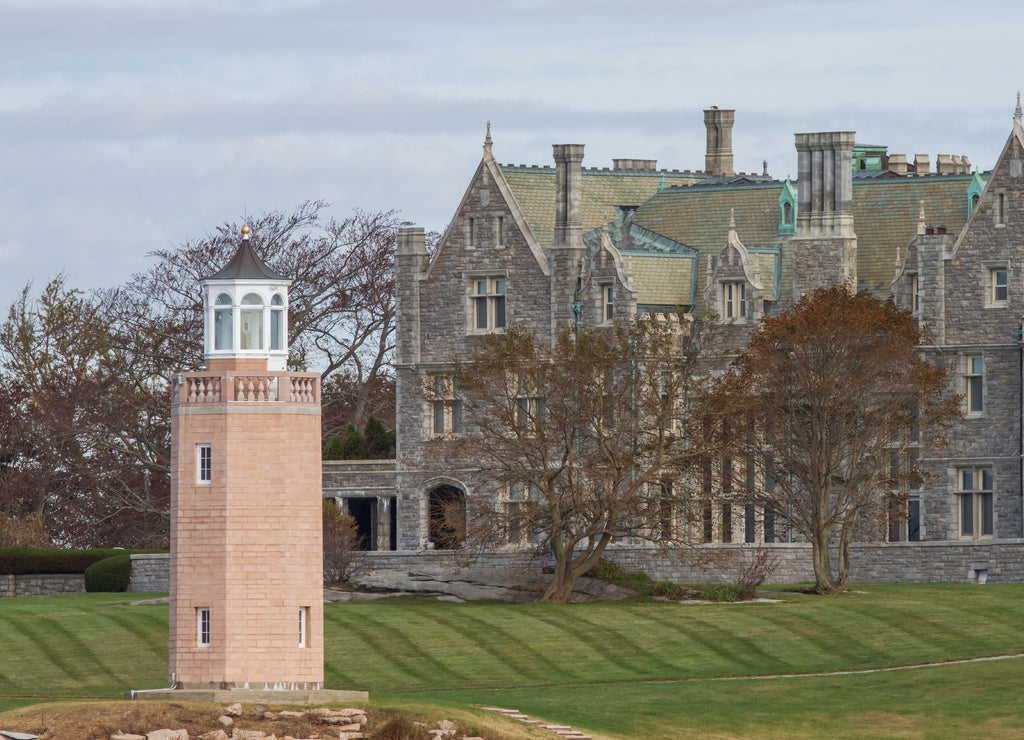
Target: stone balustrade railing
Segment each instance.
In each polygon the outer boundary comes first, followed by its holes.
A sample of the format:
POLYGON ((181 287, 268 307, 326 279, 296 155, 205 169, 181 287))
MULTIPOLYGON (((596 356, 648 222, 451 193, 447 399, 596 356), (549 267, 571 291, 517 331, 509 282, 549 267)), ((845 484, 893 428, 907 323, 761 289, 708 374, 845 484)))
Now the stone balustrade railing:
POLYGON ((267 402, 320 404, 320 375, 316 373, 273 372, 242 372, 235 374, 203 372, 181 373, 176 376, 175 404, 233 403, 240 402, 267 402))

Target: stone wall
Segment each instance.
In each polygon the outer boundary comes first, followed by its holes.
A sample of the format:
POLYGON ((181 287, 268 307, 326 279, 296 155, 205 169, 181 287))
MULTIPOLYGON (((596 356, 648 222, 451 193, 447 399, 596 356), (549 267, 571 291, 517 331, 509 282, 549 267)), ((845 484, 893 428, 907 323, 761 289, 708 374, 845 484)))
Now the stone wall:
MULTIPOLYGON (((850 582, 875 583, 981 582, 1002 583, 1024 582, 1024 539, 1007 540, 853 544, 851 548, 850 582)), ((670 580, 683 583, 730 582, 735 579, 735 558, 748 558, 758 550, 750 545, 734 544, 703 545, 708 552, 720 557, 717 565, 701 565, 652 548, 634 547, 611 547, 605 557, 622 565, 628 570, 642 570, 656 580, 670 580)), ((769 549, 780 562, 769 582, 782 584, 814 581, 810 545, 805 543, 773 544, 769 549)), ((382 569, 414 569, 426 564, 436 564, 451 555, 422 551, 370 552, 367 557, 374 567, 382 569)), ((508 553, 489 553, 477 558, 476 565, 504 567, 509 561, 508 553)))
POLYGON ((45 596, 72 593, 85 593, 84 574, 78 574, 10 574, 0 575, 0 598, 6 598, 28 596, 45 596))
POLYGON ((169 553, 155 553, 151 554, 131 554, 131 573, 128 591, 133 592, 153 593, 158 592, 169 592, 169 569, 170 557, 169 553))
MULTIPOLYGON (((855 544, 851 545, 851 569, 849 581, 853 583, 927 583, 939 582, 962 583, 1024 583, 1024 539, 979 541, 975 540, 855 544)), ((757 550, 754 546, 738 544, 714 544, 701 547, 721 557, 718 565, 698 565, 652 548, 614 546, 607 551, 607 558, 621 564, 628 570, 642 570, 656 580, 670 580, 682 583, 729 582, 735 579, 735 566, 727 564, 730 558, 750 558, 757 550)), ((805 543, 773 544, 769 548, 780 563, 769 582, 783 584, 813 581, 810 545, 805 543)), ((458 556, 450 553, 405 550, 394 552, 382 551, 364 553, 371 568, 412 570, 427 565, 449 565, 453 570, 459 567, 458 556)), ((156 586, 167 582, 168 555, 132 555, 132 591, 167 591, 156 586), (155 584, 136 589, 136 583, 155 584)), ((473 564, 485 567, 514 567, 523 563, 507 551, 480 554, 473 564)), ((0 576, 0 596, 4 595, 5 579, 13 576, 0 576)), ((56 578, 60 576, 38 576, 42 578, 56 578)))

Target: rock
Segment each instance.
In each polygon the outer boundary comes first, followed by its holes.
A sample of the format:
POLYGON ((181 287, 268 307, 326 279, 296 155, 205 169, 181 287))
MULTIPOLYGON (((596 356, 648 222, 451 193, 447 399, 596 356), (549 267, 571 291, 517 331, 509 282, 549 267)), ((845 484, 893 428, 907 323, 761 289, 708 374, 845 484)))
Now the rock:
POLYGON ((110 740, 146 740, 145 736, 137 735, 136 734, 118 733, 110 737, 110 740))
POLYGON ((231 736, 231 740, 266 740, 267 736, 262 731, 254 730, 243 730, 235 727, 231 736))
POLYGON ((290 710, 283 710, 278 713, 278 717, 287 718, 291 718, 300 719, 305 717, 307 713, 303 712, 290 710))
POLYGON ((354 708, 343 708, 334 712, 339 716, 345 716, 366 715, 366 711, 362 709, 354 708))
POLYGON ((189 740, 189 735, 187 730, 183 729, 176 730, 164 729, 160 729, 146 734, 146 740, 189 740))
POLYGON ((199 735, 200 740, 229 740, 229 736, 221 729, 217 729, 206 733, 200 736, 199 735))
POLYGON ((235 703, 225 708, 222 712, 222 714, 231 717, 237 717, 241 716, 243 711, 241 703, 235 703))
POLYGON ((224 727, 230 727, 234 724, 234 720, 229 716, 225 715, 222 715, 218 718, 218 722, 224 727))
POLYGON ((437 728, 443 731, 446 735, 446 736, 455 734, 457 730, 457 725, 451 721, 445 720, 441 720, 437 722, 437 728))

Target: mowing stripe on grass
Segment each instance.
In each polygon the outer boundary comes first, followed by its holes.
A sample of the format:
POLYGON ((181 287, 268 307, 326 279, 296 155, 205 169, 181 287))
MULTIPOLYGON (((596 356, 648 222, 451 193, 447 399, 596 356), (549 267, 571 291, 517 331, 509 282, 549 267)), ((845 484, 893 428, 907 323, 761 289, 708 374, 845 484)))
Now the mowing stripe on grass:
POLYGON ((159 658, 166 658, 169 653, 169 645, 167 639, 160 639, 162 630, 168 629, 166 623, 159 620, 147 620, 147 618, 135 615, 115 614, 106 613, 97 616, 124 633, 125 640, 134 640, 153 656, 159 658))
MULTIPOLYGON (((755 666, 759 664, 754 658, 758 656, 763 660, 774 662, 776 658, 762 649, 759 644, 750 639, 743 638, 712 623, 700 620, 699 616, 692 612, 685 614, 680 611, 671 615, 661 610, 656 611, 638 611, 637 618, 660 626, 709 653, 738 666, 755 666)), ((693 673, 697 667, 693 660, 698 657, 695 653, 687 654, 683 642, 679 654, 682 661, 673 666, 672 676, 683 670, 693 673), (688 666, 683 663, 687 657, 691 659, 688 666)))
POLYGON ((420 681, 437 682, 443 675, 465 681, 467 677, 409 638, 407 634, 392 624, 376 621, 371 629, 356 618, 346 621, 342 618, 343 629, 347 630, 362 639, 364 643, 373 647, 377 653, 409 676, 420 681))
POLYGON ((436 612, 425 616, 432 621, 456 632, 464 639, 471 641, 473 645, 493 658, 500 665, 508 669, 521 679, 524 677, 533 682, 562 672, 562 667, 531 648, 525 635, 514 635, 492 621, 485 621, 471 615, 465 610, 442 615, 436 612), (476 627, 475 631, 470 629, 471 625, 476 627))
POLYGON ((72 653, 85 669, 84 675, 95 676, 98 672, 114 680, 118 680, 118 675, 108 667, 92 649, 88 643, 88 635, 78 634, 69 629, 63 624, 63 620, 51 619, 48 625, 49 629, 60 636, 63 640, 67 650, 72 653))
POLYGON ((78 682, 89 674, 79 670, 79 665, 66 651, 59 648, 45 631, 45 627, 41 627, 39 619, 30 622, 28 618, 12 617, 7 617, 5 621, 17 632, 29 641, 33 647, 45 656, 51 664, 67 677, 78 682))

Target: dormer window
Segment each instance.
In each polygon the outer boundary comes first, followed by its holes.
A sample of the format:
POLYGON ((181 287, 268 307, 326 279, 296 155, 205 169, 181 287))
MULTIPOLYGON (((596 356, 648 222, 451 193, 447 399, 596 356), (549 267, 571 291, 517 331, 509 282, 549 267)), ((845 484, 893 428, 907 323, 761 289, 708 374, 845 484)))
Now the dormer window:
POLYGON ((726 319, 746 318, 746 301, 745 290, 746 284, 741 282, 729 282, 723 284, 723 314, 726 319))
POLYGON ((232 300, 229 294, 221 293, 215 301, 215 331, 215 342, 214 349, 219 350, 228 350, 232 349, 233 327, 233 315, 232 300))

